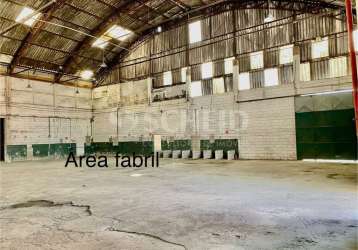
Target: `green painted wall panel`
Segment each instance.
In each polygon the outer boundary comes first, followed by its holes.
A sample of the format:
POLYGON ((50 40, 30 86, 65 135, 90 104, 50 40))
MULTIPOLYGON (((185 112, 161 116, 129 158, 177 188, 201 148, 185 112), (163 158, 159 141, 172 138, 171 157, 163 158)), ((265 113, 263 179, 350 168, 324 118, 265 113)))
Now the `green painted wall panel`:
POLYGON ((32 146, 33 152, 33 156, 36 157, 48 157, 49 155, 49 151, 50 145, 48 144, 33 144, 32 146))
POLYGON ((75 154, 76 154, 76 144, 74 143, 60 143, 56 144, 50 144, 49 151, 50 156, 52 156, 56 158, 63 158, 68 157, 69 153, 72 152, 75 154))
POLYGON ((217 139, 213 142, 215 143, 210 143, 210 141, 208 140, 200 140, 201 150, 222 150, 225 152, 229 151, 230 150, 235 150, 236 153, 238 153, 238 140, 236 139, 217 139))
POLYGON ((355 135, 354 113, 354 109, 347 109, 345 110, 340 110, 322 111, 310 112, 296 113, 296 130, 297 152, 297 159, 306 159, 310 158, 317 159, 357 159, 357 139, 355 135))
POLYGON ((7 154, 11 161, 12 160, 25 160, 27 157, 27 145, 8 145, 7 148, 7 154))
POLYGON ((119 142, 118 145, 114 146, 113 143, 107 142, 95 142, 90 144, 92 145, 85 145, 85 154, 95 154, 93 153, 100 154, 116 154, 117 152, 121 154, 125 154, 129 155, 135 153, 139 155, 148 155, 153 153, 154 147, 153 142, 149 141, 139 142, 129 141, 131 142, 119 142))
POLYGON ((169 142, 164 140, 161 142, 162 150, 191 150, 191 140, 175 140, 171 142, 169 142))

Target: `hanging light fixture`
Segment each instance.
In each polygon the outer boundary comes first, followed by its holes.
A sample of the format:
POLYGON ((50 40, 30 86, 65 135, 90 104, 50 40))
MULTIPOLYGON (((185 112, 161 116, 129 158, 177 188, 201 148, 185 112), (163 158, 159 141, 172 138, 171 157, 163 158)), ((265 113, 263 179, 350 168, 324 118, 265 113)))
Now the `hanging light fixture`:
POLYGON ((102 62, 100 66, 102 68, 106 68, 107 66, 107 64, 105 62, 104 49, 103 51, 102 62))
POLYGON ((76 92, 74 93, 79 94, 80 93, 78 87, 78 80, 76 80, 76 92))
POLYGON ((30 84, 29 71, 28 69, 27 81, 28 80, 27 88, 30 88, 28 89, 32 88, 32 85, 30 84))

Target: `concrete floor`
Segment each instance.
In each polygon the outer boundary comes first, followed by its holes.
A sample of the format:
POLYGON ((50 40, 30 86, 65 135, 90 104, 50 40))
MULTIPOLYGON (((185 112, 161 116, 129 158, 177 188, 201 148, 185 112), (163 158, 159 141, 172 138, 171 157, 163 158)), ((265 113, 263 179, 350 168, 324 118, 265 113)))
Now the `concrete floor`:
POLYGON ((357 249, 358 212, 357 195, 357 166, 295 162, 259 161, 171 160, 162 160, 160 167, 155 169, 127 169, 111 167, 107 169, 91 168, 64 168, 64 161, 45 161, 4 164, 1 168, 1 196, 0 201, 1 249, 163 249, 347 249, 357 249))

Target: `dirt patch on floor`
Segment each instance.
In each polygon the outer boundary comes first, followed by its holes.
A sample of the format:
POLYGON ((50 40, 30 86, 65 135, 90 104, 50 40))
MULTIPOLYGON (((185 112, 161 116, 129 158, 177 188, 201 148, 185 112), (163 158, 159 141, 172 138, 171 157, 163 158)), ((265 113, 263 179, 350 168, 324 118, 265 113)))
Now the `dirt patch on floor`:
POLYGON ((87 213, 90 217, 92 214, 91 207, 88 205, 78 205, 73 203, 72 201, 68 202, 61 203, 57 203, 53 201, 47 200, 31 200, 22 203, 18 203, 7 206, 0 208, 0 212, 1 210, 12 209, 28 208, 33 207, 59 207, 68 206, 80 208, 83 208, 86 214, 87 213))

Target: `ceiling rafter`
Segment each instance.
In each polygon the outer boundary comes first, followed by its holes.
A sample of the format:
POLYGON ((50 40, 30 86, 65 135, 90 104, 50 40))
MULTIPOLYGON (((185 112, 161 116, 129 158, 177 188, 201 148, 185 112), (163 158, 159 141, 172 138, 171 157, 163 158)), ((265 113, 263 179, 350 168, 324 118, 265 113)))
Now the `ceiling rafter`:
POLYGON ((103 20, 103 17, 97 15, 84 9, 72 4, 68 2, 65 2, 64 4, 77 11, 80 12, 84 13, 95 18, 95 19, 102 20, 103 20))
MULTIPOLYGON (((62 38, 70 40, 74 42, 80 42, 80 41, 75 39, 71 37, 65 36, 51 31, 43 29, 41 32, 43 32, 47 33, 51 35, 57 36, 62 38)), ((15 21, 11 19, 1 16, 0 15, 0 19, 6 21, 10 23, 14 23, 15 21)), ((16 39, 11 37, 7 37, 5 38, 17 40, 23 40, 21 39, 16 39)), ((5 35, 2 35, 0 36, 5 37, 5 35)))
MULTIPOLYGON (((91 35, 97 37, 101 36, 107 30, 118 21, 121 14, 129 14, 133 13, 140 8, 147 2, 151 0, 142 0, 139 5, 138 2, 128 1, 124 4, 113 10, 110 15, 106 18, 93 30, 92 29, 91 35)), ((82 42, 77 44, 77 45, 73 51, 77 51, 80 55, 82 51, 92 46, 93 37, 86 37, 82 42)), ((76 55, 70 55, 65 61, 63 65, 63 71, 64 73, 68 72, 71 66, 76 59, 76 55)), ((63 74, 59 73, 60 74, 56 74, 54 81, 59 82, 63 74)))
POLYGON ((66 20, 61 18, 57 16, 53 16, 52 18, 57 20, 61 22, 67 24, 65 25, 70 25, 77 28, 78 29, 82 29, 89 32, 91 29, 87 27, 83 26, 80 25, 70 21, 71 20, 66 20))
MULTIPOLYGON (((137 21, 138 20, 143 24, 147 25, 151 25, 151 23, 150 22, 145 20, 141 17, 133 16, 135 15, 128 13, 124 13, 128 16, 132 18, 137 21)), ((115 9, 116 9, 116 6, 113 5, 106 2, 102 0, 95 0, 98 2, 105 5, 110 8, 115 9)))
MULTIPOLYGON (((69 55, 69 54, 73 54, 77 56, 82 58, 99 62, 103 62, 102 61, 97 59, 88 57, 83 55, 81 55, 75 52, 70 52, 65 50, 52 47, 47 46, 47 45, 35 43, 36 42, 24 42, 29 46, 34 46, 46 49, 64 54, 69 55)), ((16 38, 10 37, 5 35, 1 35, 0 37, 1 37, 18 42, 23 43, 23 40, 16 38)), ((108 53, 112 53, 114 52, 110 52, 108 53)))
POLYGON ((167 20, 171 18, 165 14, 160 12, 154 8, 147 4, 147 1, 139 0, 135 0, 139 3, 145 6, 146 7, 152 12, 159 16, 161 16, 165 19, 167 20))
POLYGON ((183 10, 186 11, 191 9, 191 7, 184 3, 180 0, 170 0, 170 2, 171 2, 183 10))
MULTIPOLYGON (((39 35, 41 30, 44 26, 46 22, 37 21, 27 34, 16 51, 11 62, 10 63, 9 68, 9 72, 11 75, 13 71, 17 64, 19 63, 20 59, 25 53, 31 44, 34 39, 39 35)), ((40 20, 47 21, 51 20, 53 13, 58 9, 62 7, 66 0, 57 0, 57 1, 42 12, 43 14, 41 18, 40 16, 40 20)))
MULTIPOLYGON (((103 62, 100 60, 93 58, 87 57, 83 55, 81 55, 75 52, 71 52, 64 50, 52 47, 47 46, 43 44, 32 42, 23 42, 29 45, 31 45, 45 48, 51 50, 63 53, 67 55, 73 53, 77 56, 83 58, 99 62, 103 62)), ((75 43, 78 43, 82 41, 77 39, 76 39, 53 32, 42 28, 41 33, 46 33, 53 36, 58 37, 69 40, 75 43)), ((0 35, 0 37, 22 43, 23 39, 17 38, 11 36, 5 35, 0 35)), ((0 19, 6 21, 11 22, 15 22, 14 20, 10 19, 0 16, 0 19)), ((104 49, 107 53, 114 54, 114 52, 105 48, 104 49)), ((14 55, 9 54, 12 56, 14 55)))

